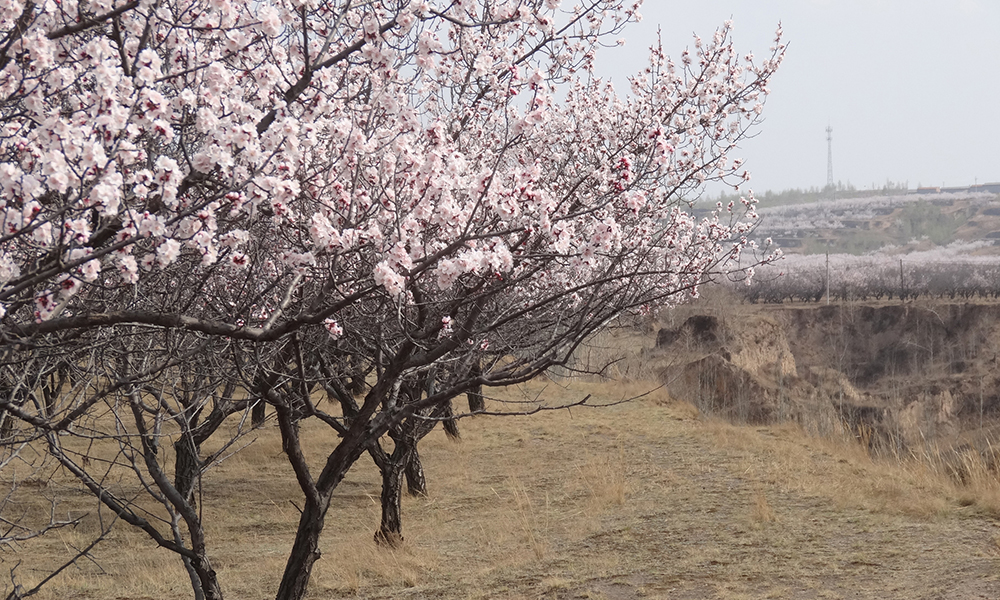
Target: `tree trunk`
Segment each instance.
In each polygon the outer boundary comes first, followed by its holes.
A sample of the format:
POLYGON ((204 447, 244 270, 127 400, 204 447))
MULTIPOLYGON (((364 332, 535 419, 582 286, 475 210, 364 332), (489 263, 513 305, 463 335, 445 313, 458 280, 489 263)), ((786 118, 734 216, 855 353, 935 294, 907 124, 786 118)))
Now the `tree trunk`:
POLYGON ((398 546, 403 540, 401 532, 401 505, 403 472, 411 452, 398 452, 394 451, 382 472, 382 490, 381 499, 382 517, 379 531, 375 534, 374 539, 378 544, 390 547, 398 546))
POLYGON ((189 577, 193 592, 194 600, 207 600, 204 592, 202 588, 201 579, 190 558, 183 556, 182 558, 182 562, 189 577))
POLYGON ((409 494, 416 496, 427 496, 427 490, 426 481, 419 454, 415 445, 410 453, 409 459, 406 463, 405 474, 409 494))
POLYGON ((467 392, 468 403, 470 412, 475 413, 480 413, 485 411, 485 402, 482 391, 482 386, 478 386, 467 392))
POLYGON ((448 400, 445 405, 443 416, 443 427, 447 437, 453 440, 457 440, 460 439, 460 432, 457 423, 457 419, 455 419, 451 400, 448 400))
POLYGON ((357 395, 363 394, 366 386, 364 363, 358 358, 352 355, 350 358, 350 365, 349 369, 350 375, 350 381, 349 390, 352 394, 357 395))
POLYGON ((14 425, 14 417, 5 411, 0 411, 0 440, 7 439, 13 435, 14 425))
POLYGON ((200 556, 198 560, 191 562, 199 576, 205 600, 223 600, 223 594, 219 585, 216 572, 212 569, 210 564, 204 556, 200 556))
POLYGON ((184 434, 174 443, 175 453, 175 487, 185 500, 195 506, 193 490, 200 474, 201 465, 200 456, 200 449, 189 434, 184 434))
MULTIPOLYGON (((479 413, 485 411, 485 402, 483 394, 483 388, 482 384, 477 384, 466 393, 470 412, 475 413, 479 413)), ((478 361, 475 361, 470 369, 470 376, 479 378, 482 374, 482 370, 478 361)))
POLYGON ((314 486, 304 485, 300 479, 300 486, 306 494, 306 501, 300 519, 294 543, 275 600, 302 600, 306 593, 313 565, 320 557, 318 542, 321 533, 332 493, 342 481, 347 471, 372 444, 377 444, 380 437, 387 432, 392 422, 391 414, 374 414, 389 390, 394 372, 390 372, 386 380, 376 383, 366 398, 350 429, 327 459, 326 463, 314 486), (315 494, 316 501, 309 500, 310 494, 315 494))
POLYGON ((300 600, 305 597, 313 566, 321 555, 318 546, 319 537, 323 529, 326 506, 321 507, 307 501, 301 515, 296 537, 290 553, 279 589, 275 600, 300 600))
POLYGON ((262 399, 253 405, 251 413, 251 423, 253 428, 257 428, 263 426, 265 422, 265 416, 266 404, 262 399))

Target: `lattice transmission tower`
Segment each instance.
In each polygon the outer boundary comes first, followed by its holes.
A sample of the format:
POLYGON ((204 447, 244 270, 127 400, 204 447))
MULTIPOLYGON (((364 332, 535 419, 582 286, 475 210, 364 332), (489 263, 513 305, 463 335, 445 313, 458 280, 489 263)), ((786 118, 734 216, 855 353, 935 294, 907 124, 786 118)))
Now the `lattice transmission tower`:
POLYGON ((832 148, 832 127, 828 125, 826 129, 828 146, 828 154, 827 177, 827 187, 833 187, 834 185, 833 169, 832 148))

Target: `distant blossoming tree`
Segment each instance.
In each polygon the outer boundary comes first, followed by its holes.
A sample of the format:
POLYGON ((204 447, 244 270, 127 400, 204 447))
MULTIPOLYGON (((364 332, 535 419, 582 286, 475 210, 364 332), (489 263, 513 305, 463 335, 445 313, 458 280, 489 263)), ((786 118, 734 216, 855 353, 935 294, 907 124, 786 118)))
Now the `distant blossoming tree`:
POLYGON ((760 116, 769 80, 785 54, 780 34, 764 60, 735 53, 727 25, 673 62, 657 47, 624 98, 593 74, 594 54, 604 39, 638 17, 639 2, 587 0, 565 9, 558 0, 339 0, 150 0, 48 1, 3 4, 0 19, 0 301, 5 387, 25 391, 0 398, 5 415, 44 435, 52 456, 80 478, 101 502, 184 559, 197 598, 223 597, 190 486, 207 464, 198 447, 223 419, 262 401, 274 408, 286 454, 306 500, 277 598, 304 597, 332 493, 353 464, 388 432, 407 453, 405 432, 463 391, 524 381, 568 360, 580 343, 615 317, 669 305, 715 276, 767 260, 747 239, 756 219, 752 197, 695 219, 685 203, 710 179, 739 184, 750 177, 731 153, 760 116), (167 531, 142 518, 63 449, 57 431, 120 441, 131 469, 172 517, 167 531), (305 418, 322 418, 340 441, 320 466, 307 463, 297 428, 305 418), (62 365, 74 374, 48 403, 28 401, 36 386, 23 368, 39 361, 62 365), (190 462, 164 465, 156 447, 168 431, 178 432, 190 462), (324 414, 310 397, 321 384, 339 402, 340 414, 324 414), (128 412, 109 432, 93 414, 98 406, 128 412), (358 403, 345 384, 360 364, 369 371, 358 403), (433 372, 437 383, 425 394, 399 394, 433 372))

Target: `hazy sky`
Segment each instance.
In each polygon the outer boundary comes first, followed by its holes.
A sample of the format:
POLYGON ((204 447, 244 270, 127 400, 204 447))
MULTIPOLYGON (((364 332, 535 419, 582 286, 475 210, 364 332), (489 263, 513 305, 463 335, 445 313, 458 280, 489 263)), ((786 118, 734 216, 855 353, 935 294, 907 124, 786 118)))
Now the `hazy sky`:
POLYGON ((624 33, 626 47, 606 50, 599 62, 601 73, 612 73, 621 94, 627 90, 624 78, 619 82, 617 73, 639 71, 660 26, 666 52, 677 59, 696 33, 707 39, 727 19, 733 19, 735 47, 740 54, 766 55, 779 20, 789 46, 786 58, 773 81, 758 136, 743 143, 741 153, 752 173, 751 188, 757 192, 790 188, 823 187, 827 178, 826 125, 833 127, 833 178, 860 188, 881 187, 886 181, 907 182, 911 189, 921 185, 947 186, 1000 181, 1000 0, 645 0, 642 23, 631 25, 624 33))

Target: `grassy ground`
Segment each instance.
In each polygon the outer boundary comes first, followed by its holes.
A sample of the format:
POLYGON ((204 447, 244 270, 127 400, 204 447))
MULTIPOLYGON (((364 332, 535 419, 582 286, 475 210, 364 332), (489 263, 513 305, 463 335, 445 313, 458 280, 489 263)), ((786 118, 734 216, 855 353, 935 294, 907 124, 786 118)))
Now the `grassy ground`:
MULTIPOLYGON (((959 488, 924 461, 872 461, 856 443, 809 438, 793 426, 739 427, 699 417, 690 405, 670 403, 658 391, 643 399, 609 408, 572 408, 526 417, 479 417, 462 421, 462 442, 451 442, 437 430, 421 444, 431 496, 404 499, 404 547, 392 552, 381 549, 371 541, 378 522, 379 476, 365 457, 341 486, 329 515, 310 591, 311 598, 723 598, 1000 598, 1000 495, 994 481, 981 480, 976 488, 959 488)), ((277 430, 266 427, 253 444, 209 473, 203 493, 213 559, 228 598, 257 600, 273 597, 297 519, 298 490, 281 457, 277 430)), ((186 576, 173 556, 121 525, 109 540, 47 587, 41 598, 147 600, 191 597, 186 576)), ((84 542, 97 526, 92 519, 81 526, 0 554, 5 570, 21 560, 18 573, 28 580, 84 542)), ((591 392, 598 401, 614 401, 637 390, 624 385, 581 383, 572 389, 536 382, 526 392, 560 402, 591 392)), ((92 509, 86 497, 54 483, 36 491, 37 497, 62 492, 61 511, 92 509)), ((314 447, 327 449, 334 441, 322 429, 305 429, 314 447)))

